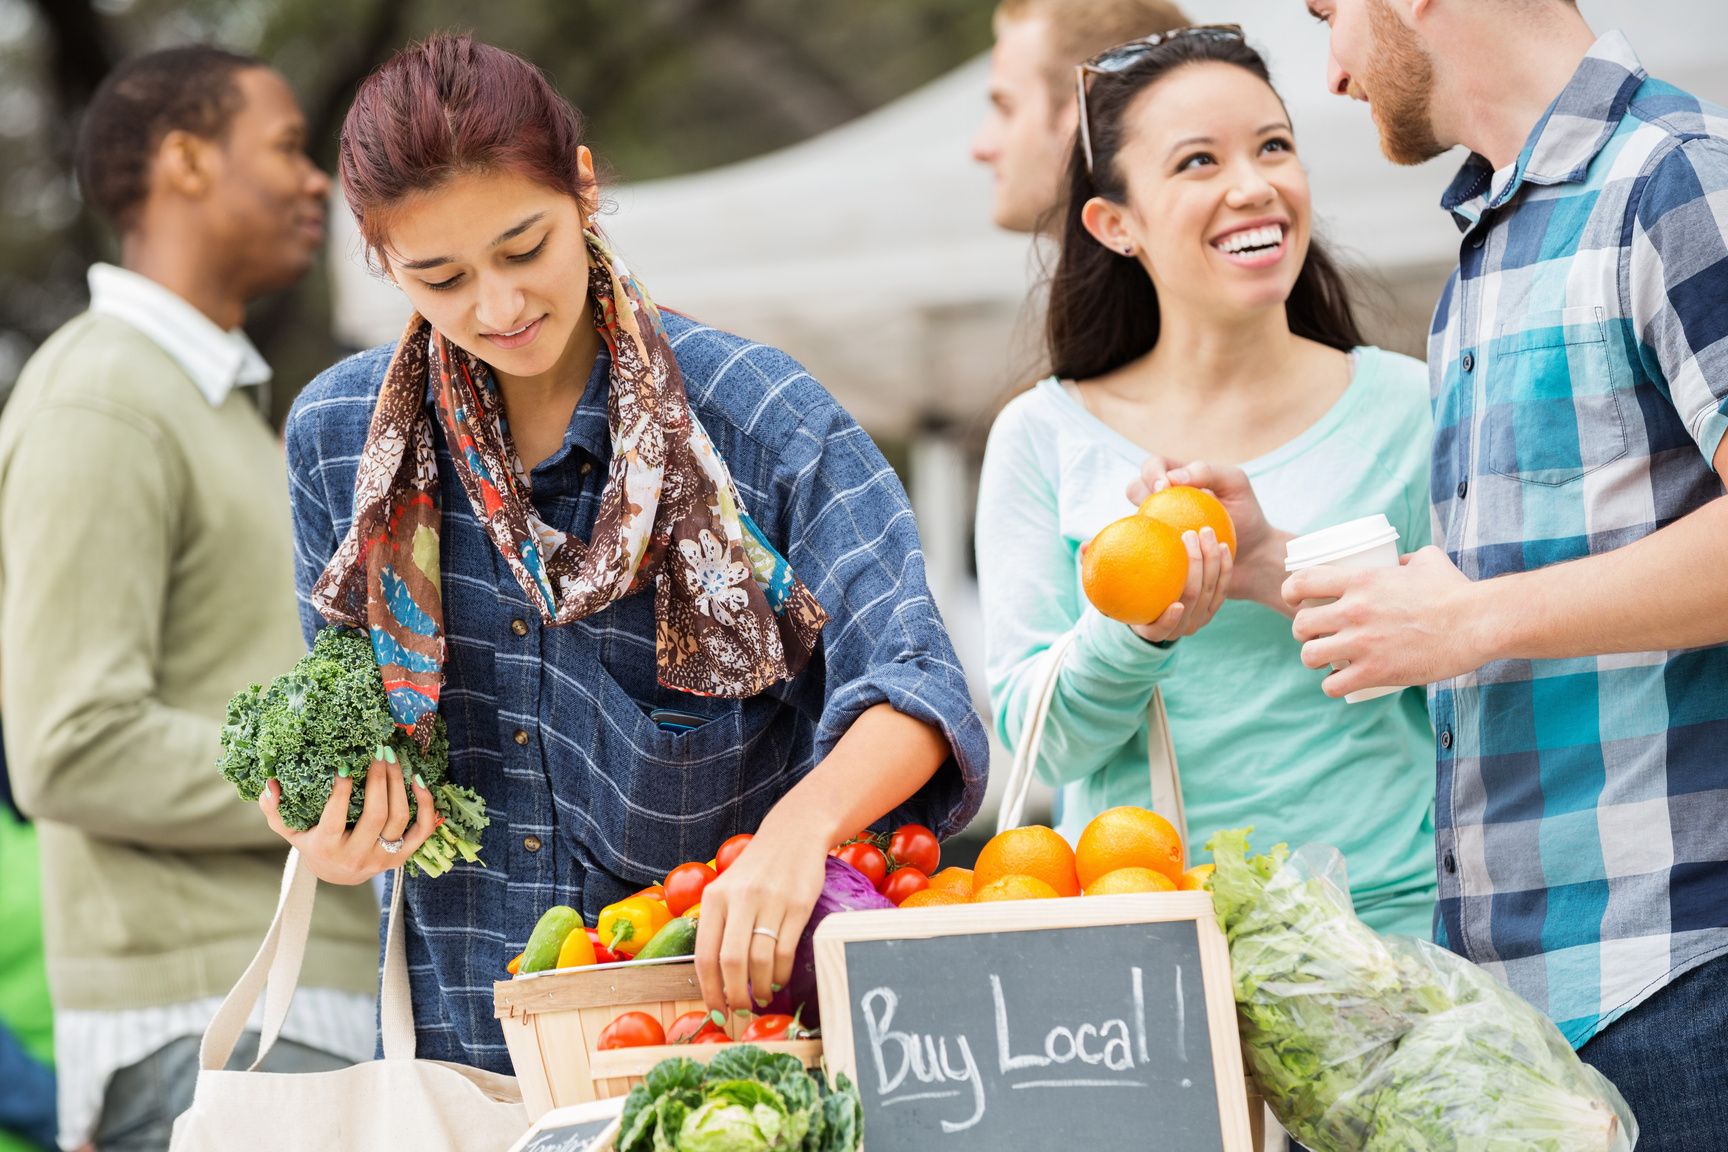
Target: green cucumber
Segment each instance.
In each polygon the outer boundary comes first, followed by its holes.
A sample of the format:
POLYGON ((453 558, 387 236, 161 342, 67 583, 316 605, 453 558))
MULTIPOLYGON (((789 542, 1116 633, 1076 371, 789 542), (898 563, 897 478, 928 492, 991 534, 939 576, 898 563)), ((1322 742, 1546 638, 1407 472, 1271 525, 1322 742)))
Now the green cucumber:
POLYGON ((541 917, 531 935, 518 970, 522 974, 552 969, 556 966, 561 947, 571 930, 583 928, 581 917, 574 909, 563 905, 550 907, 541 917))
POLYGON ((636 960, 689 956, 694 954, 697 929, 697 920, 687 917, 678 917, 668 922, 635 956, 636 960))

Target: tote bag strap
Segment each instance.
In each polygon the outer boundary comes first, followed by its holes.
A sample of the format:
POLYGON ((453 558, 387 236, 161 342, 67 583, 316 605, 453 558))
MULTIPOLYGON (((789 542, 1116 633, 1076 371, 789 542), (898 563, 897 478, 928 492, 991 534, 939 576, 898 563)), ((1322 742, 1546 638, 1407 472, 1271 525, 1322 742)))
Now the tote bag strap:
POLYGON ((268 987, 265 1028, 254 1071, 278 1036, 297 983, 316 894, 316 876, 308 869, 300 867, 297 849, 291 849, 286 861, 277 910, 268 931, 254 959, 221 1004, 207 1028, 200 1047, 200 1068, 219 1071, 226 1065, 260 995, 268 987))
MULTIPOLYGON (((1066 654, 1076 640, 1076 630, 1064 634, 1046 650, 1032 674, 1031 693, 999 811, 997 833, 1020 826, 1043 735, 1045 723, 1066 654)), ((1149 775, 1153 809, 1171 821, 1183 841, 1183 866, 1187 867, 1187 830, 1178 766, 1161 689, 1155 687, 1147 708, 1149 775)))
POLYGON ((384 962, 380 986, 380 1027, 384 1058, 391 1060, 413 1060, 416 1052, 416 1038, 402 922, 404 901, 404 872, 398 867, 391 877, 391 895, 384 962))
MULTIPOLYGON (((316 895, 317 877, 300 863, 297 849, 289 850, 276 915, 254 959, 222 1003, 206 1030, 200 1049, 200 1068, 215 1071, 225 1067, 261 993, 265 993, 265 1011, 257 1057, 248 1070, 256 1072, 280 1035, 298 983, 316 895)), ((403 877, 399 868, 392 879, 392 898, 380 998, 380 1017, 385 1056, 389 1059, 414 1059, 415 1037, 401 922, 403 877)))

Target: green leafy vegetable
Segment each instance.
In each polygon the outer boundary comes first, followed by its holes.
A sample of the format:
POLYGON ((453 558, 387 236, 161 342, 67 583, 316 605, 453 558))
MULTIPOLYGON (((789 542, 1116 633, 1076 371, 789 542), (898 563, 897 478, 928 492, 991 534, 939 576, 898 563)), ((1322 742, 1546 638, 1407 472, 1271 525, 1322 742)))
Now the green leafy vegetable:
MULTIPOLYGON (((318 823, 340 770, 346 770, 354 781, 347 816, 350 825, 362 815, 367 771, 380 744, 393 750, 407 779, 418 773, 432 793, 441 821, 435 833, 406 861, 410 874, 442 875, 459 859, 478 863, 481 832, 489 824, 481 796, 448 780, 448 743, 441 715, 427 752, 393 723, 384 686, 367 636, 350 628, 327 628, 316 637, 312 652, 268 686, 252 685, 231 697, 221 737, 224 754, 217 767, 247 801, 256 801, 271 778, 280 786, 279 814, 287 827, 303 831, 318 823)), ((411 788, 408 794, 411 818, 418 804, 411 788)))
POLYGON ((658 1063, 625 1100, 617 1152, 855 1152, 861 1146, 862 1106, 857 1091, 843 1075, 832 1092, 795 1057, 740 1043, 716 1053, 707 1068, 684 1056, 658 1063))
POLYGON ((1220 832, 1208 843, 1216 866, 1211 885, 1215 908, 1229 940, 1240 1029, 1249 1062, 1276 1115, 1298 1140, 1319 1152, 1631 1152, 1637 1124, 1614 1086, 1579 1059, 1549 1020, 1477 965, 1423 940, 1380 936, 1355 917, 1344 882, 1341 856, 1333 849, 1308 845, 1292 857, 1282 844, 1265 856, 1248 856, 1247 830, 1220 832))

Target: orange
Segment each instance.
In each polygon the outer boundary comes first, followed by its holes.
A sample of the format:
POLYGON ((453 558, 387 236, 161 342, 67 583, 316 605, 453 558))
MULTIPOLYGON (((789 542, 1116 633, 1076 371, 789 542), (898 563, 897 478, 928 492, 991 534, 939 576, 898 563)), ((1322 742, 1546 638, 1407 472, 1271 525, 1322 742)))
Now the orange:
POLYGON ((1113 895, 1126 893, 1169 892, 1178 890, 1176 884, 1161 871, 1143 867, 1125 867, 1104 874, 1096 879, 1083 890, 1085 896, 1113 895))
POLYGON ((969 899, 973 891, 973 870, 951 866, 942 870, 929 877, 929 889, 949 890, 969 899))
POLYGON ((1203 527, 1212 527, 1218 541, 1229 546, 1233 558, 1237 551, 1237 538, 1232 520, 1224 506, 1216 497, 1203 489, 1186 486, 1172 486, 1150 496, 1139 505, 1138 514, 1156 519, 1168 524, 1182 532, 1191 530, 1197 532, 1203 527))
POLYGON ((1181 878, 1183 856, 1180 836, 1168 820, 1152 811, 1134 806, 1120 806, 1103 812, 1092 820, 1082 832, 1075 855, 1077 875, 1082 887, 1090 887, 1093 881, 1117 869, 1133 867, 1151 868, 1161 872, 1174 884, 1181 878))
POLYGON ((1082 557, 1082 582, 1087 598, 1104 616, 1131 625, 1150 624, 1182 595, 1188 576, 1189 558, 1179 530, 1157 519, 1137 514, 1119 519, 1100 530, 1087 546, 1082 557))
POLYGON ((1206 890, 1207 884, 1214 870, 1214 864, 1201 864, 1188 869, 1183 874, 1178 883, 1178 888, 1185 891, 1192 890, 1206 890))
POLYGON ((947 888, 926 887, 906 898, 898 907, 903 908, 961 905, 971 902, 969 891, 964 892, 947 888))
POLYGON ((1051 885, 1033 876, 1018 874, 1009 874, 981 888, 973 898, 973 902, 990 902, 1057 898, 1059 894, 1051 885))
POLYGON ((1003 877, 1017 875, 1033 877, 1048 885, 1058 897, 1079 896, 1081 887, 1076 874, 1074 852, 1061 836, 1048 827, 1030 826, 1005 831, 992 838, 978 855, 973 876, 973 890, 975 894, 1003 877))

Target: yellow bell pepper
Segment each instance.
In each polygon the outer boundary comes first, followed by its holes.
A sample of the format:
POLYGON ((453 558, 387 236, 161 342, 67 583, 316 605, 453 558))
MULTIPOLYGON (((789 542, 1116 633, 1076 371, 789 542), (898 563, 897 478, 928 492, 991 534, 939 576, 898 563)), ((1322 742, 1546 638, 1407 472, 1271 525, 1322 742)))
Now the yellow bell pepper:
POLYGON ((634 957, 673 916, 663 902, 638 895, 625 898, 603 909, 596 926, 600 940, 607 948, 622 955, 634 957))
POLYGON ((700 916, 700 903, 687 908, 683 914, 684 917, 694 920, 699 920, 700 916))
POLYGON ((556 964, 557 969, 592 965, 597 961, 594 946, 585 929, 580 923, 567 935, 561 947, 556 964))
POLYGON ((507 971, 513 976, 518 973, 520 964, 525 953, 520 953, 507 964, 507 971))

